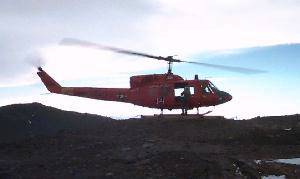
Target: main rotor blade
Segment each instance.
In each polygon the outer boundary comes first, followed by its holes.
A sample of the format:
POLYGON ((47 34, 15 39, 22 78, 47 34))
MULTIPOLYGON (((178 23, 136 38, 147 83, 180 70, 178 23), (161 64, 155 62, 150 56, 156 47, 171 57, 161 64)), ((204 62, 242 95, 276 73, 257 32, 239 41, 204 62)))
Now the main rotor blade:
POLYGON ((214 68, 228 71, 241 73, 246 74, 251 74, 266 73, 267 71, 260 70, 256 69, 246 68, 234 66, 220 65, 213 64, 207 63, 197 62, 185 61, 181 60, 181 62, 183 62, 193 64, 200 65, 202 66, 214 68))
POLYGON ((129 50, 107 46, 102 45, 91 42, 81 40, 77 39, 69 38, 64 38, 60 43, 60 44, 65 45, 79 46, 91 48, 105 50, 107 50, 115 52, 124 54, 131 55, 139 56, 149 58, 160 60, 165 60, 165 58, 160 56, 156 56, 144 53, 137 52, 129 50))
POLYGON ((174 59, 173 56, 161 57, 163 56, 156 56, 145 53, 138 52, 114 47, 106 46, 91 42, 77 39, 69 38, 65 38, 59 43, 62 45, 80 46, 85 47, 103 50, 107 50, 115 52, 129 55, 133 55, 143 57, 167 61, 172 63, 173 62, 181 62, 199 65, 228 71, 241 73, 246 74, 250 74, 265 73, 266 71, 255 69, 246 68, 233 66, 219 65, 207 63, 197 62, 187 61, 178 59, 174 59))

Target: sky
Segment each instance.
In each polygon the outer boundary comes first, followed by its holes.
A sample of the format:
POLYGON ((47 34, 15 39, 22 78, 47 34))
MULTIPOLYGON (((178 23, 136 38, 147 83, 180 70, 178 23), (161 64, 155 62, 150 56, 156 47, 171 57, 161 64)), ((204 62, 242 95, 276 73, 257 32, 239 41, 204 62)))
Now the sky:
POLYGON ((229 0, 225 1, 209 0, 133 0, 129 1, 117 0, 93 0, 87 1, 79 0, 75 1, 67 0, 1 0, 0 5, 0 60, 1 64, 0 77, 0 106, 17 103, 39 102, 51 106, 67 110, 92 113, 119 118, 124 118, 159 113, 159 111, 123 103, 94 100, 53 94, 49 94, 36 75, 36 68, 40 65, 63 86, 124 87, 129 87, 129 76, 141 74, 162 73, 166 72, 167 65, 163 62, 116 54, 92 49, 64 46, 58 43, 64 38, 75 38, 112 46, 119 47, 161 56, 175 55, 179 58, 186 60, 244 67, 265 70, 265 74, 246 75, 185 64, 174 64, 174 72, 186 79, 191 79, 196 74, 203 78, 209 79, 222 90, 229 92, 233 97, 232 101, 215 107, 201 109, 202 111, 213 110, 212 115, 223 115, 230 118, 249 118, 257 116, 294 114, 299 112, 300 100, 299 87, 300 27, 300 0, 229 0))

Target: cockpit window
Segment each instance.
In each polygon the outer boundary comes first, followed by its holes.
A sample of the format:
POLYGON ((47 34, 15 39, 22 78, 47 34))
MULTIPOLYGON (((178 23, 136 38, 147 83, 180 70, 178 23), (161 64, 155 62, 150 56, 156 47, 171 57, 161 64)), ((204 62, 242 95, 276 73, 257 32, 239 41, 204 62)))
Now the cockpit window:
POLYGON ((207 85, 203 90, 204 94, 208 94, 212 92, 211 91, 207 85))

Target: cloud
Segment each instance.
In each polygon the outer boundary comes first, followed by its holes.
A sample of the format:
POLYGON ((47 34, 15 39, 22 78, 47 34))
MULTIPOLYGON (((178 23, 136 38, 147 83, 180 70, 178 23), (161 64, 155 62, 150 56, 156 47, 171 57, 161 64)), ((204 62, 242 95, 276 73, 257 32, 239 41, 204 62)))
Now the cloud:
POLYGON ((276 1, 264 0, 260 1, 246 0, 240 1, 236 0, 224 1, 220 1, 192 0, 188 1, 172 0, 160 0, 160 13, 155 14, 148 22, 148 25, 144 27, 151 34, 152 42, 154 46, 172 53, 181 53, 185 56, 199 51, 227 49, 278 44, 282 43, 299 42, 300 38, 298 32, 300 29, 300 25, 298 17, 300 16, 300 3, 296 1, 276 1))
MULTIPOLYGON (((128 44, 137 44, 131 46, 137 46, 140 44, 132 43, 138 41, 141 35, 138 31, 138 27, 142 24, 143 20, 151 14, 154 8, 152 4, 146 1, 134 0, 126 3, 120 0, 85 1, 81 0, 77 1, 65 0, 61 1, 55 0, 49 0, 41 1, 29 0, 13 1, 3 0, 0 6, 0 61, 1 65, 0 76, 0 86, 11 86, 28 84, 36 82, 34 65, 29 65, 32 60, 32 54, 41 52, 44 53, 46 49, 50 49, 62 39, 65 37, 73 37, 100 42, 128 46, 128 44)), ((61 59, 60 57, 61 62, 55 65, 65 64, 71 60, 61 59)), ((85 57, 85 66, 98 66, 90 63, 85 57)), ((46 64, 52 64, 52 62, 57 60, 50 59, 46 64)), ((84 71, 81 69, 76 72, 84 71)), ((60 72, 64 72, 65 68, 60 72)), ((69 66, 73 63, 68 63, 69 66)), ((52 68, 57 69, 57 67, 52 68)))
MULTIPOLYGON (((276 1, 264 0, 260 2, 248 0, 241 1, 233 0, 222 2, 218 1, 192 0, 185 2, 178 0, 165 0, 147 1, 135 0, 128 2, 120 0, 105 0, 99 1, 93 0, 88 2, 81 0, 77 1, 65 0, 61 1, 55 0, 46 0, 42 1, 28 0, 14 1, 3 0, 0 7, 0 60, 2 68, 0 75, 0 86, 11 85, 22 85, 29 82, 33 83, 36 80, 30 80, 34 74, 33 69, 27 61, 31 53, 45 47, 50 49, 62 39, 66 37, 71 37, 135 50, 163 56, 172 55, 177 55, 181 58, 186 58, 200 51, 239 48, 253 46, 262 46, 272 44, 296 42, 300 41, 298 33, 300 29, 300 23, 296 23, 300 14, 300 2, 291 0, 287 1, 276 1)), ((143 67, 142 61, 134 65, 133 63, 123 64, 129 69, 135 66, 143 67)), ((91 63, 85 60, 85 66, 100 66, 100 62, 91 63)), ((70 64, 68 60, 60 58, 60 64, 70 64)), ((125 59, 130 57, 112 56, 111 58, 125 59)), ((113 64, 112 59, 108 62, 113 64)))
POLYGON ((192 0, 185 2, 178 0, 165 0, 147 1, 135 0, 128 2, 120 0, 105 0, 99 1, 93 0, 88 2, 81 0, 77 1, 65 0, 61 1, 53 0, 36 1, 32 0, 3 0, 0 7, 0 36, 1 40, 0 59, 2 69, 0 73, 1 85, 23 84, 22 81, 29 81, 21 78, 32 73, 32 68, 27 64, 28 55, 37 49, 44 48, 50 44, 56 44, 65 37, 72 37, 136 50, 164 56, 171 55, 178 55, 183 58, 187 57, 200 51, 237 48, 253 46, 295 42, 300 42, 299 34, 300 26, 298 18, 300 14, 300 3, 294 0, 284 1, 276 1, 264 0, 259 2, 248 0, 241 1, 233 0, 222 2, 218 1, 192 0))
POLYGON ((44 70, 47 71, 60 80, 64 80, 85 79, 99 77, 108 77, 113 76, 117 74, 121 75, 130 73, 131 74, 142 71, 147 70, 156 69, 164 66, 164 63, 157 61, 145 59, 137 59, 133 57, 129 56, 123 56, 115 54, 109 52, 80 47, 60 46, 54 45, 56 46, 50 46, 42 49, 46 63, 44 66, 44 70))

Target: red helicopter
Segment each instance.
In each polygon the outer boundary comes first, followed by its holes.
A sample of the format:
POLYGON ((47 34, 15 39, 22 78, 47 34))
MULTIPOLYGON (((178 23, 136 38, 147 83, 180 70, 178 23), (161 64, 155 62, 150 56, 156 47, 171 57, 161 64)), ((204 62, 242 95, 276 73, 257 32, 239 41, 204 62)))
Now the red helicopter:
POLYGON ((231 100, 232 96, 228 93, 220 90, 208 80, 200 80, 196 74, 194 80, 185 80, 181 77, 172 73, 172 65, 174 62, 179 63, 187 63, 227 70, 243 73, 260 73, 265 71, 253 69, 204 63, 187 61, 176 59, 171 56, 164 57, 151 55, 143 53, 112 47, 104 46, 89 42, 75 39, 64 39, 60 44, 67 45, 73 45, 113 51, 119 53, 166 61, 168 62, 168 71, 164 74, 154 74, 134 76, 130 77, 130 88, 103 88, 81 87, 63 87, 52 78, 39 66, 37 73, 48 90, 52 93, 89 98, 94 99, 130 103, 145 107, 161 109, 161 114, 163 114, 163 110, 182 109, 182 114, 187 116, 187 111, 196 107, 199 115, 198 107, 203 107, 214 106, 225 103, 231 100))

